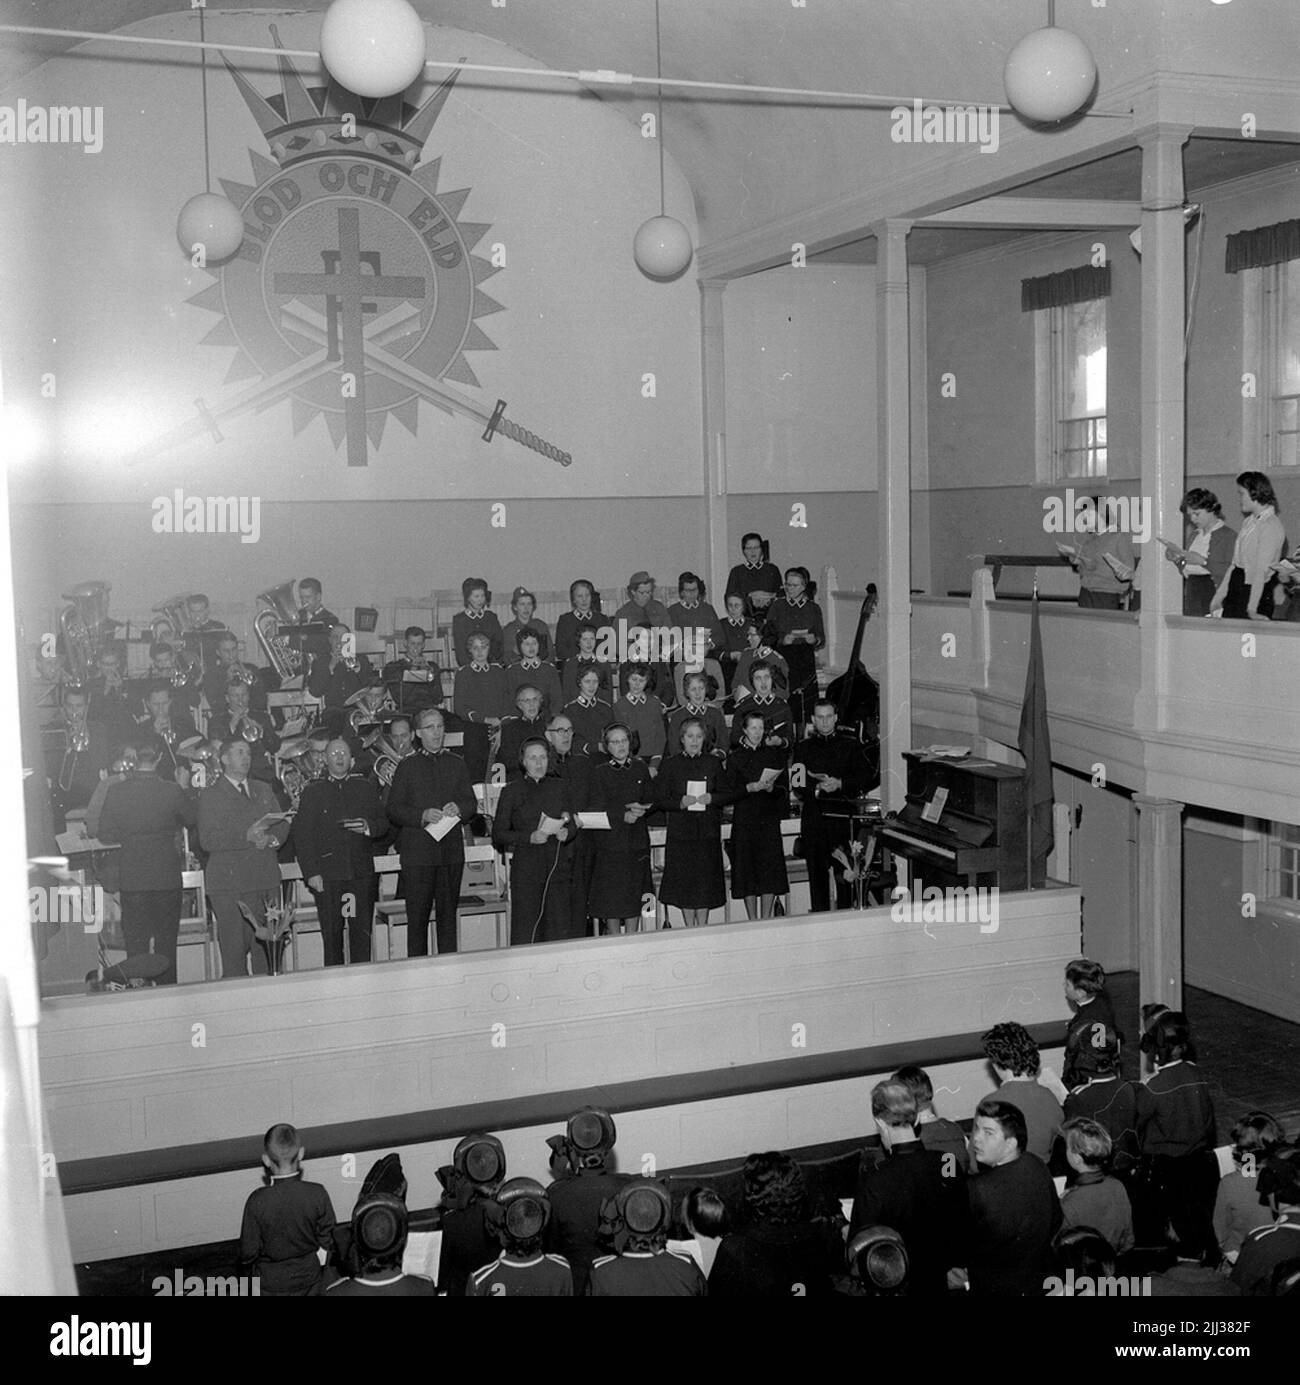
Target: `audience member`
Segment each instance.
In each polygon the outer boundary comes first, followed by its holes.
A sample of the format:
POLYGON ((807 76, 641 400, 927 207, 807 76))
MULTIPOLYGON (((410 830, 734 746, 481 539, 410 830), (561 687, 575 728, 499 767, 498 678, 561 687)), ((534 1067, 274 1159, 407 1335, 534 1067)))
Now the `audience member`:
POLYGON ((732 1229, 730 1214, 724 1200, 714 1189, 697 1184, 687 1194, 683 1204, 683 1223, 693 1237, 700 1252, 702 1269, 706 1276, 710 1274, 720 1242, 732 1229))
POLYGON ((572 1268, 574 1294, 584 1296, 592 1262, 611 1248, 612 1228, 602 1216, 602 1209, 628 1180, 608 1167, 617 1136, 614 1120, 606 1112, 589 1107, 574 1113, 568 1120, 565 1134, 550 1137, 547 1142, 555 1154, 562 1155, 566 1170, 547 1190, 553 1215, 547 1232, 547 1246, 565 1257, 572 1268))
POLYGON ((915 1065, 906 1065, 892 1074, 892 1081, 902 1083, 911 1092, 917 1108, 917 1127, 920 1140, 925 1149, 933 1152, 954 1154, 962 1166, 967 1166, 968 1148, 966 1137, 960 1125, 937 1115, 934 1108, 934 1092, 930 1077, 924 1069, 915 1065))
POLYGON ((552 1208, 546 1192, 535 1180, 521 1177, 509 1180, 499 1188, 490 1208, 491 1219, 502 1249, 497 1259, 479 1268, 471 1274, 465 1290, 467 1296, 503 1296, 568 1297, 574 1295, 574 1284, 569 1265, 562 1255, 543 1252, 543 1240, 552 1216, 552 1208))
POLYGON ((1074 1066, 1077 1051, 1089 1042, 1102 1038, 1102 1029, 1118 1035, 1112 1000, 1105 988, 1106 974, 1101 965, 1086 958, 1080 958, 1071 962, 1065 970, 1064 991, 1066 999, 1075 1008, 1065 1031, 1065 1051, 1061 1079, 1067 1091, 1082 1081, 1074 1066))
POLYGON ((1102 1234, 1117 1255, 1127 1254, 1134 1246, 1133 1214, 1129 1197, 1122 1183, 1108 1174, 1112 1147, 1110 1135, 1098 1122, 1084 1118, 1077 1118, 1066 1123, 1063 1128, 1069 1165, 1077 1177, 1061 1199, 1061 1211, 1067 1226, 1093 1228, 1102 1234))
POLYGON ((438 1276, 440 1290, 456 1298, 465 1294, 468 1280, 473 1271, 492 1260, 499 1246, 491 1214, 491 1205, 506 1174, 506 1160, 503 1145, 497 1137, 486 1133, 472 1133, 459 1141, 453 1153, 452 1164, 439 1169, 437 1175, 444 1191, 440 1202, 442 1242, 438 1276))
POLYGON ((293 1296, 316 1295, 322 1292, 322 1277, 336 1221, 329 1195, 323 1186, 305 1180, 301 1166, 306 1152, 293 1125, 278 1123, 266 1131, 262 1161, 269 1178, 269 1184, 253 1192, 246 1201, 240 1235, 240 1263, 259 1279, 261 1296, 293 1296))
POLYGON ((1017 1106, 1023 1113, 1027 1127, 1027 1144, 1022 1145, 1023 1152, 1031 1154, 1046 1164, 1050 1156, 1053 1142, 1063 1120, 1061 1105, 1048 1089, 1038 1082, 1041 1065, 1038 1046, 1025 1028, 1015 1021, 996 1025, 982 1036, 982 1045, 999 1082, 997 1099, 1017 1106))
POLYGON ((629 1297, 703 1297, 708 1290, 704 1274, 691 1256, 667 1249, 668 1232, 672 1216, 671 1197, 662 1183, 639 1179, 622 1187, 616 1195, 611 1219, 616 1233, 626 1239, 620 1253, 596 1258, 592 1265, 587 1291, 590 1296, 629 1297))
POLYGON ((1258 1180, 1259 1168, 1284 1141, 1283 1130, 1276 1120, 1265 1113, 1256 1111, 1245 1115, 1232 1130, 1234 1168, 1219 1180, 1213 1213, 1213 1226, 1220 1254, 1231 1263, 1235 1262, 1246 1236, 1255 1229, 1272 1225, 1273 1215, 1260 1198, 1258 1180))
POLYGON ((977 1106, 971 1141, 981 1171, 968 1181, 969 1218, 967 1278, 972 1292, 1000 1296, 1042 1296, 1052 1267, 1051 1244, 1063 1221, 1059 1199, 1044 1163, 1035 1155, 1025 1152, 1027 1137, 1025 1118, 1020 1107, 991 1096, 977 1106))
POLYGON ((878 1166, 864 1159, 855 1190, 849 1237, 869 1227, 888 1226, 898 1233, 907 1248, 912 1293, 937 1297, 947 1291, 947 1271, 960 1259, 959 1218, 965 1207, 958 1201, 964 1173, 964 1156, 927 1151, 918 1136, 916 1101, 906 1084, 892 1080, 876 1084, 871 1093, 872 1114, 886 1158, 878 1166))
POLYGON ((1300 1146, 1276 1147, 1261 1164, 1258 1181, 1260 1198, 1266 1199, 1276 1219, 1273 1224, 1253 1230, 1245 1237, 1231 1276, 1232 1281, 1244 1296, 1268 1296, 1272 1291, 1274 1270, 1300 1257, 1300 1146))
POLYGON ((719 1247, 709 1279, 709 1295, 727 1297, 823 1297, 833 1292, 831 1278, 842 1262, 842 1248, 837 1231, 809 1219, 804 1175, 796 1162, 785 1153, 767 1152, 749 1155, 743 1173, 747 1223, 724 1238, 719 1247))
POLYGON ((434 1296, 436 1292, 433 1282, 422 1276, 404 1274, 402 1269, 403 1255, 408 1237, 407 1209, 401 1199, 386 1193, 377 1193, 358 1203, 352 1218, 353 1247, 359 1263, 359 1272, 353 1277, 336 1280, 325 1289, 332 1296, 434 1296))

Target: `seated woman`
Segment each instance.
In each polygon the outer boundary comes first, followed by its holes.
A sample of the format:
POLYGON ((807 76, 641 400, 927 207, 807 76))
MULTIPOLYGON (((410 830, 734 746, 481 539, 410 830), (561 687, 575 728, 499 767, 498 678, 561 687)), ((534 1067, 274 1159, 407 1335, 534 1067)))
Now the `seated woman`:
POLYGON ((543 660, 550 660, 551 638, 549 630, 545 623, 534 616, 536 601, 535 595, 521 586, 515 588, 511 600, 511 608, 514 618, 502 629, 505 650, 508 656, 518 648, 517 637, 522 630, 531 630, 536 635, 538 642, 538 656, 543 660))
POLYGON ((741 546, 744 561, 731 569, 724 597, 740 595, 747 613, 763 618, 767 609, 780 593, 781 579, 779 571, 771 561, 768 542, 754 531, 743 535, 741 546))
POLYGON ((789 665, 781 653, 764 641, 762 626, 751 618, 746 624, 746 648, 738 662, 732 686, 733 697, 738 698, 747 695, 753 691, 751 676, 753 665, 759 661, 771 666, 773 677, 773 690, 778 697, 786 698, 789 687, 789 665))
POLYGON ((756 709, 736 717, 742 725, 742 737, 726 762, 735 792, 740 795, 734 804, 729 852, 731 864, 731 898, 744 900, 748 919, 773 917, 776 896, 787 894, 789 887, 780 825, 789 801, 786 749, 765 744, 766 724, 763 713, 756 709))
POLYGON ((721 809, 737 797, 722 759, 705 752, 706 729, 700 720, 689 717, 680 728, 680 752, 665 759, 655 782, 656 803, 667 815, 665 861, 660 890, 660 902, 681 908, 687 928, 706 924, 710 910, 724 906, 726 898, 721 843, 721 809))
POLYGON ((1217 589, 1211 603, 1211 614, 1220 611, 1225 618, 1267 620, 1271 618, 1277 574, 1273 567, 1285 553, 1286 539, 1284 528, 1276 510, 1276 497, 1268 479, 1258 471, 1245 471, 1237 476, 1239 502, 1245 520, 1235 542, 1230 568, 1217 589))
POLYGON ((723 712, 708 701, 710 679, 701 671, 684 677, 682 705, 669 717, 668 738, 671 745, 679 744, 683 725, 690 720, 699 720, 705 728, 706 750, 721 755, 726 753, 728 738, 723 712))
POLYGON ((597 669, 589 667, 582 671, 578 684, 578 697, 566 704, 563 710, 573 726, 573 751, 589 755, 599 749, 605 729, 614 721, 611 704, 600 696, 600 677, 597 669))
POLYGON ((645 819, 654 804, 652 780, 646 761, 635 756, 635 731, 617 721, 606 728, 601 744, 607 758, 597 763, 592 773, 591 797, 592 811, 606 812, 610 827, 590 832, 595 858, 588 904, 588 914, 603 921, 606 935, 636 932, 646 895, 653 895, 649 834, 645 819))
POLYGON ((485 579, 468 578, 461 584, 465 608, 453 616, 452 629, 454 650, 458 666, 464 666, 470 659, 469 639, 472 634, 481 633, 489 638, 489 661, 503 666, 505 662, 505 647, 500 623, 496 615, 490 610, 491 594, 485 579))
POLYGON ((538 634, 533 628, 526 627, 517 630, 514 639, 517 658, 506 669, 507 691, 512 701, 517 698, 519 689, 525 685, 535 687, 543 694, 543 709, 548 716, 559 710, 564 700, 560 679, 554 666, 545 660, 541 654, 538 634))
POLYGON ((653 681, 651 667, 643 662, 623 666, 621 671, 628 690, 614 702, 613 711, 616 722, 626 725, 633 733, 638 745, 637 753, 645 761, 652 776, 656 773, 666 747, 666 713, 662 701, 651 689, 653 681))
POLYGON ((578 696, 579 683, 583 673, 590 669, 596 671, 600 695, 612 702, 613 698, 613 676, 615 665, 599 657, 597 653, 598 636, 596 630, 590 626, 585 626, 578 632, 576 652, 565 664, 561 682, 562 698, 566 702, 578 696))
POLYGON ((785 593, 769 607, 764 630, 764 641, 775 646, 784 656, 789 666, 788 700, 794 713, 796 729, 806 724, 804 699, 815 697, 817 690, 816 651, 825 645, 825 631, 821 608, 812 597, 813 587, 806 568, 792 566, 785 574, 785 593))
POLYGON ((561 673, 578 651, 578 636, 583 629, 590 628, 597 634, 612 623, 602 614, 598 594, 592 583, 586 579, 576 579, 569 587, 571 610, 560 615, 557 621, 555 635, 555 660, 561 673))
POLYGON ((1226 577, 1231 566, 1236 534, 1223 520, 1221 506, 1214 492, 1200 487, 1187 491, 1179 507, 1192 529, 1184 548, 1195 557, 1185 559, 1166 548, 1166 557, 1175 564, 1183 578, 1183 615, 1204 616, 1209 614, 1215 593, 1226 577))

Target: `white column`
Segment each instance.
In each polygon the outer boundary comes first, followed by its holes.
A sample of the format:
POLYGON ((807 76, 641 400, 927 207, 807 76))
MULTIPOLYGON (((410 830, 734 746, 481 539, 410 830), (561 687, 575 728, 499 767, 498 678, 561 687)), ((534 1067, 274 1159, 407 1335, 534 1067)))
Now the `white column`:
POLYGON ((911 748, 910 561, 911 539, 908 275, 906 241, 911 222, 889 219, 871 227, 877 239, 876 290, 877 381, 876 386, 880 613, 882 634, 880 745, 881 793, 886 808, 901 808, 905 796, 906 768, 901 752, 911 748))
POLYGON ((1139 1003, 1162 1003, 1176 1010, 1182 1007, 1183 965, 1182 921, 1182 803, 1138 794, 1133 797, 1138 817, 1139 1003))
MULTIPOLYGON (((1178 507, 1185 489, 1185 236, 1182 209, 1184 194, 1182 151, 1191 127, 1157 124, 1146 127, 1138 136, 1142 152, 1140 423, 1141 466, 1139 495, 1150 513, 1151 533, 1181 541, 1183 524, 1178 507)), ((1153 539, 1138 548, 1142 561, 1141 682, 1136 711, 1139 727, 1161 729, 1169 675, 1169 642, 1164 616, 1182 611, 1182 580, 1153 539)))
POLYGON ((724 328, 722 296, 726 286, 725 279, 700 280, 701 304, 702 455, 702 479, 704 538, 703 574, 708 585, 709 599, 721 615, 724 611, 723 595, 730 566, 727 533, 726 420, 724 328))

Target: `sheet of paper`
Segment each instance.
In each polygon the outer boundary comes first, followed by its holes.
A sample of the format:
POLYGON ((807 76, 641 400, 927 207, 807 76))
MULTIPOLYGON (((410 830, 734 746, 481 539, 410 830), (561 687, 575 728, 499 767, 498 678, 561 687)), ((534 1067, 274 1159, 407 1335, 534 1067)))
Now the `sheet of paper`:
POLYGON ((548 836, 556 836, 565 827, 564 820, 551 817, 543 812, 538 829, 548 836))
POLYGON ((435 841, 441 841, 461 824, 458 816, 445 815, 441 818, 425 825, 425 832, 435 841))
POLYGON ((576 815, 582 828, 588 830, 610 830, 609 818, 607 812, 581 812, 576 815))
POLYGON ((783 771, 778 768, 767 767, 761 770, 759 782, 764 785, 774 783, 780 776, 783 771))
POLYGON ((463 747, 464 743, 464 732, 454 731, 445 733, 443 744, 445 748, 449 749, 463 747))
POLYGON ((1068 557, 1075 556, 1076 550, 1074 546, 1058 542, 1055 546, 1059 552, 1068 557))
POLYGON ((429 1232, 411 1232, 408 1236, 403 1254, 402 1269, 403 1274, 422 1276, 437 1282, 440 1266, 443 1233, 441 1229, 429 1232))
POLYGON ((926 804, 921 813, 922 820, 928 823, 934 824, 939 822, 949 795, 948 787, 942 787, 937 788, 931 800, 926 804))
MULTIPOLYGON (((695 798, 702 797, 708 790, 707 781, 688 781, 686 790, 687 794, 695 798)), ((706 805, 698 802, 694 802, 689 805, 688 811, 705 812, 706 805)))
POLYGON ((1115 574, 1122 580, 1128 580, 1133 575, 1134 569, 1125 565, 1109 553, 1102 553, 1103 559, 1115 574))
POLYGON ((666 1245, 667 1251, 675 1251, 679 1254, 689 1255, 696 1263, 702 1272, 706 1272, 704 1262, 703 1253, 697 1240, 693 1237, 686 1240, 677 1240, 669 1239, 666 1245))

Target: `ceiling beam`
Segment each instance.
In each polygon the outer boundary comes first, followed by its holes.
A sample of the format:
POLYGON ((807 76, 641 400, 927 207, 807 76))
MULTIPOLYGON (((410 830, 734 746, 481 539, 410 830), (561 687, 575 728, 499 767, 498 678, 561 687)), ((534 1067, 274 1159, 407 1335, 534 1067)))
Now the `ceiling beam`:
POLYGON ((933 213, 917 221, 916 225, 976 228, 1067 229, 1106 227, 1132 228, 1141 222, 1141 204, 1137 201, 1018 197, 1005 196, 988 198, 933 213))

